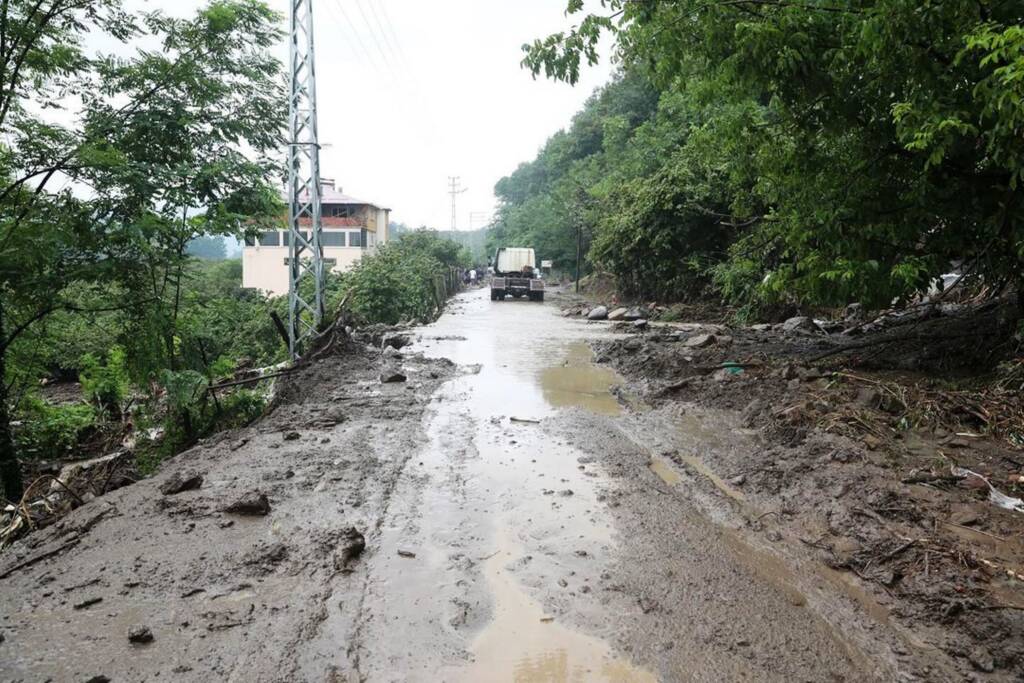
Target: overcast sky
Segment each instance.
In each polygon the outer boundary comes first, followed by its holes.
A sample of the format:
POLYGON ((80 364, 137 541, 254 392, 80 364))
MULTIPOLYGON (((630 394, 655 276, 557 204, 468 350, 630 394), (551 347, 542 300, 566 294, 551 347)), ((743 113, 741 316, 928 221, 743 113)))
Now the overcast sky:
MULTIPOLYGON (((313 0, 319 119, 322 175, 335 178, 346 193, 391 207, 393 220, 444 229, 451 223, 447 176, 458 176, 468 191, 458 197, 458 229, 474 227, 482 227, 495 208, 494 183, 524 161, 531 160, 547 138, 568 122, 592 91, 607 80, 612 70, 608 62, 585 70, 576 87, 533 78, 519 66, 522 44, 568 26, 564 0, 313 0)), ((133 4, 183 15, 206 4, 205 0, 136 0, 133 4)), ((274 8, 286 15, 288 0, 268 0, 274 8)), ((288 59, 285 44, 279 50, 282 61, 288 59)))

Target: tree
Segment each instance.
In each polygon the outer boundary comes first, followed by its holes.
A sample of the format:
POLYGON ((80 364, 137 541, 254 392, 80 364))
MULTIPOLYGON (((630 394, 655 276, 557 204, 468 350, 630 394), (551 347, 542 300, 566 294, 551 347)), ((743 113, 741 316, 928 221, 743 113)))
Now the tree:
MULTIPOLYGON (((191 19, 174 19, 157 12, 127 15, 114 0, 41 0, 33 3, 6 1, 0 8, 0 22, 5 28, 0 39, 0 128, 8 142, 0 151, 0 377, 6 378, 5 363, 10 346, 33 325, 54 312, 79 310, 67 292, 82 283, 102 283, 110 296, 109 307, 130 312, 137 327, 134 366, 143 372, 177 365, 175 334, 188 243, 204 235, 238 235, 276 217, 279 207, 273 185, 279 166, 269 156, 279 148, 285 102, 278 77, 280 65, 268 52, 279 41, 279 17, 258 0, 216 0, 191 19), (124 41, 146 35, 159 42, 159 51, 139 50, 131 59, 86 56, 80 45, 86 31, 99 31, 124 41), (75 118, 74 125, 62 125, 44 116, 48 108, 78 98, 63 116, 75 118), (69 181, 65 186, 87 190, 50 189, 55 177, 69 181)), ((7 381, 0 383, 0 470, 7 498, 20 497, 20 476, 11 438, 7 381)))
POLYGON ((958 263, 997 292, 1024 286, 1024 209, 1020 198, 1024 156, 1022 75, 1024 67, 1023 9, 1019 3, 989 0, 924 3, 913 0, 838 0, 826 3, 792 3, 779 0, 607 0, 605 14, 586 14, 582 2, 570 0, 568 13, 585 15, 575 28, 528 44, 523 64, 534 73, 574 82, 584 61, 595 61, 602 33, 612 33, 622 62, 643 69, 661 91, 663 105, 669 95, 686 95, 683 110, 676 112, 679 128, 691 138, 669 164, 689 172, 673 174, 679 204, 703 206, 726 227, 736 226, 729 260, 716 269, 719 283, 747 298, 837 305, 855 298, 878 307, 928 289, 944 271, 958 263))

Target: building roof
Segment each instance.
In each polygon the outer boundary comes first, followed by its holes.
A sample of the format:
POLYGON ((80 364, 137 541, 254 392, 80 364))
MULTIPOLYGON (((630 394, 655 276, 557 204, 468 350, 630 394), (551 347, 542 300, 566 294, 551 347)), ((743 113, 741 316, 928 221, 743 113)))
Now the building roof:
MULTIPOLYGON (((323 178, 321 181, 321 204, 340 205, 366 205, 379 209, 390 210, 389 208, 377 203, 356 198, 349 195, 345 194, 335 187, 335 182, 331 179, 323 178)), ((284 200, 288 201, 287 190, 283 190, 282 195, 284 200)))

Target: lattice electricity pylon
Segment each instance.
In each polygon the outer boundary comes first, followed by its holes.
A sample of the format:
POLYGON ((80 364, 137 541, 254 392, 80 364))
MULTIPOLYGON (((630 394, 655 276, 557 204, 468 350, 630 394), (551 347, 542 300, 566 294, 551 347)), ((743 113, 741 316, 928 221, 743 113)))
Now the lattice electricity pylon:
POLYGON ((290 73, 288 170, 289 210, 289 350, 293 360, 303 353, 305 344, 317 331, 324 314, 324 271, 322 245, 321 197, 314 58, 314 48, 311 0, 290 0, 290 73))

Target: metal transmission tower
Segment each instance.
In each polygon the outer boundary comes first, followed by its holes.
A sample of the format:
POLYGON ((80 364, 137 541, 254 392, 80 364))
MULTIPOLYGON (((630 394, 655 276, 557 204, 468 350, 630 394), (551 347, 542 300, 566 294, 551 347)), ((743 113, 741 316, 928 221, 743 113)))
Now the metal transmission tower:
POLYGON ((290 74, 288 164, 289 222, 289 349, 292 359, 297 359, 304 350, 304 345, 317 331, 324 314, 324 273, 322 245, 321 197, 315 78, 313 28, 311 0, 290 0, 290 74))
POLYGON ((451 230, 454 231, 457 229, 457 222, 456 201, 457 195, 466 192, 468 188, 460 188, 460 177, 455 176, 453 177, 449 177, 449 193, 451 196, 451 230))

